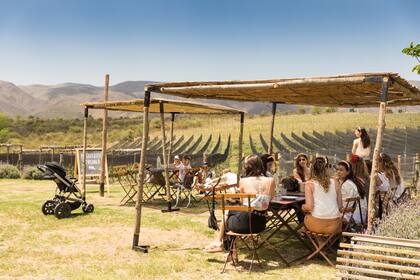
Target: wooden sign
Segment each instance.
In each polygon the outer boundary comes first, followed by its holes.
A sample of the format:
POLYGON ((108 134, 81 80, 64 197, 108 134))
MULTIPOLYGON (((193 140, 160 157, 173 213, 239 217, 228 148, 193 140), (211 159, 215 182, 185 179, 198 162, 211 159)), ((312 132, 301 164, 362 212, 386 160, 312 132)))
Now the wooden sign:
MULTIPOLYGON (((99 179, 101 175, 101 169, 102 149, 98 148, 90 148, 86 150, 86 180, 91 184, 99 184, 99 179)), ((83 160, 83 149, 76 149, 75 159, 74 176, 78 178, 79 183, 83 182, 84 171, 83 160)), ((108 167, 107 160, 105 163, 105 183, 107 187, 109 194, 109 186, 108 167)))

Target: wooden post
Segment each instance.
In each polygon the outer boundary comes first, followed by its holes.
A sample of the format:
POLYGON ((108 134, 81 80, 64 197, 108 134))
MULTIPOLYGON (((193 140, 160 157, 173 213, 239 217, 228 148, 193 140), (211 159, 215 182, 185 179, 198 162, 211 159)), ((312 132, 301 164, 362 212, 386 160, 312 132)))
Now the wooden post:
POLYGON ((88 107, 85 107, 84 114, 84 119, 83 138, 83 170, 83 176, 82 180, 83 180, 82 184, 83 188, 83 199, 86 199, 86 173, 87 169, 86 164, 86 157, 87 139, 87 127, 88 111, 88 107))
POLYGON ((173 147, 173 135, 174 125, 175 117, 175 113, 171 113, 171 119, 170 136, 169 150, 168 155, 168 165, 171 161, 171 155, 173 147))
POLYGON ((10 160, 9 156, 11 155, 9 155, 10 151, 10 144, 7 144, 6 148, 7 150, 7 164, 10 164, 10 160))
POLYGON ((397 168, 400 175, 401 173, 401 155, 397 155, 397 168))
POLYGON ((135 226, 133 238, 132 249, 140 251, 146 253, 148 252, 148 246, 139 246, 139 237, 141 225, 141 218, 143 194, 143 190, 145 175, 145 170, 147 147, 148 142, 149 124, 149 117, 150 95, 150 91, 146 91, 144 97, 143 125, 143 130, 141 151, 139 168, 138 185, 137 199, 135 208, 136 212, 135 226))
POLYGON ((240 129, 238 145, 238 153, 239 155, 238 164, 237 181, 239 187, 240 176, 241 176, 243 149, 243 138, 244 120, 244 114, 242 111, 240 114, 240 129))
POLYGON ((268 150, 268 154, 272 155, 273 151, 273 143, 274 131, 275 119, 277 103, 272 103, 272 117, 270 131, 270 142, 268 150))
POLYGON ((417 183, 420 175, 420 157, 419 153, 416 153, 415 160, 415 180, 417 183))
POLYGON ((372 166, 370 177, 369 197, 368 202, 368 223, 367 230, 368 234, 372 233, 373 228, 373 224, 375 217, 375 205, 376 183, 376 177, 378 168, 379 158, 381 152, 382 146, 382 141, 385 124, 386 102, 389 84, 389 77, 384 77, 382 82, 381 95, 381 99, 379 111, 378 125, 375 146, 373 155, 372 166))
POLYGON ((22 170, 23 164, 23 148, 21 144, 20 146, 20 150, 18 156, 18 167, 21 171, 22 170))
MULTIPOLYGON (((172 204, 170 190, 170 183, 169 179, 168 162, 169 162, 168 157, 166 154, 166 134, 165 130, 164 109, 164 103, 160 101, 160 113, 161 123, 162 145, 162 149, 163 163, 164 171, 165 185, 166 193, 167 209, 163 209, 160 211, 165 212, 169 212, 174 211, 180 209, 172 209, 172 204)), ((170 142, 172 142, 171 139, 170 142)))
MULTIPOLYGON (((103 120, 102 141, 102 150, 101 165, 100 186, 99 190, 100 192, 100 196, 104 197, 105 183, 105 177, 109 175, 104 173, 106 173, 106 168, 105 168, 107 157, 107 132, 108 114, 107 109, 103 109, 103 120)), ((109 82, 109 74, 105 75, 104 97, 104 102, 108 102, 109 82)), ((109 186, 107 186, 108 188, 108 195, 109 193, 109 186)))
POLYGON ((51 162, 55 161, 54 160, 55 151, 53 147, 51 149, 51 162))
POLYGON ((62 165, 63 165, 63 152, 60 152, 59 157, 59 164, 62 165))

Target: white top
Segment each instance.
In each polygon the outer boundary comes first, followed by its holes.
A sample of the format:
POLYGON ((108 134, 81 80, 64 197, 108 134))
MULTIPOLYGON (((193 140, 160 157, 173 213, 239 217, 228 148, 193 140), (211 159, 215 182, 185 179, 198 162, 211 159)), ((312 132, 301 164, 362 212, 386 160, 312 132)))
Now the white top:
POLYGON ((404 191, 405 187, 403 178, 401 178, 401 183, 398 185, 395 178, 395 175, 392 176, 394 177, 390 180, 388 179, 384 173, 380 172, 379 171, 378 176, 382 183, 381 184, 378 188, 379 191, 387 191, 390 189, 388 188, 395 189, 396 189, 394 195, 393 200, 397 199, 401 196, 404 191))
POLYGON ((368 158, 370 156, 370 152, 371 152, 370 146, 366 148, 363 147, 363 142, 362 144, 361 138, 358 138, 353 141, 353 145, 357 145, 356 151, 355 154, 361 158, 368 158))
MULTIPOLYGON (((360 197, 359 193, 358 192, 356 184, 352 181, 351 180, 347 180, 342 184, 341 188, 343 205, 344 208, 346 205, 346 201, 344 201, 348 198, 356 197, 360 197)), ((366 221, 367 207, 367 201, 366 197, 362 199, 360 199, 361 210, 363 219, 364 223, 366 221)), ((354 213, 353 212, 353 217, 356 223, 361 223, 360 211, 358 206, 357 206, 354 213)), ((347 213, 344 217, 347 221, 351 218, 351 213, 347 213)))
MULTIPOLYGON (((272 198, 271 195, 268 194, 270 189, 270 185, 274 179, 261 176, 257 177, 249 177, 241 179, 240 184, 244 186, 251 183, 256 190, 256 197, 250 199, 250 203, 252 207, 253 207, 257 210, 262 211, 267 209, 272 198)), ((243 199, 243 206, 248 206, 248 199, 243 199)))
POLYGON ((314 217, 322 219, 332 219, 340 217, 340 213, 338 208, 337 199, 337 195, 335 187, 335 183, 334 180, 330 179, 330 183, 329 187, 328 192, 325 192, 321 185, 316 181, 314 179, 314 190, 313 194, 314 200, 314 206, 311 214, 314 217))

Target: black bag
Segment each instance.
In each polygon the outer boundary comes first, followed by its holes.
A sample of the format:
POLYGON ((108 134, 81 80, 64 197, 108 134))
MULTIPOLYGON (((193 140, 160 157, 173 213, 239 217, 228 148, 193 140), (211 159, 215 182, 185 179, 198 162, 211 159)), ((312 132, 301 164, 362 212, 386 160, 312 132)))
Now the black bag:
POLYGON ((298 192, 299 190, 299 183, 295 178, 291 177, 287 178, 284 178, 282 181, 282 183, 283 187, 287 189, 287 191, 292 192, 298 192))
POLYGON ((210 215, 208 219, 208 227, 212 229, 217 230, 219 229, 217 222, 217 220, 215 216, 215 189, 213 186, 212 195, 212 202, 211 209, 209 209, 210 215))

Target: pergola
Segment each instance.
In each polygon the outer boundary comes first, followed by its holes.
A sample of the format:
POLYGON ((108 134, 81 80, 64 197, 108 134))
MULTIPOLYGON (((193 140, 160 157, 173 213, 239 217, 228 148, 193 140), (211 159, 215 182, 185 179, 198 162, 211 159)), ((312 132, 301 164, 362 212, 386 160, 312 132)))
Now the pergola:
POLYGON ((378 73, 363 73, 324 77, 295 78, 264 80, 234 81, 179 82, 150 84, 145 86, 145 97, 150 98, 151 92, 180 96, 188 98, 200 98, 243 101, 268 102, 273 103, 273 117, 271 125, 269 153, 272 149, 274 122, 274 118, 276 110, 276 104, 294 104, 339 107, 379 107, 378 131, 375 144, 370 184, 368 218, 368 231, 372 231, 372 224, 374 217, 374 189, 376 184, 374 176, 377 171, 379 155, 382 147, 382 140, 385 123, 386 106, 411 106, 420 104, 420 90, 402 78, 397 73, 382 72, 378 73))
MULTIPOLYGON (((136 220, 133 241, 133 248, 147 253, 147 247, 138 245, 141 222, 141 214, 143 195, 143 189, 145 174, 145 165, 149 133, 149 113, 159 113, 161 121, 162 147, 163 164, 168 208, 161 211, 166 212, 174 211, 171 206, 170 186, 168 165, 171 154, 173 141, 173 129, 176 114, 239 114, 240 118, 239 155, 242 155, 242 144, 244 113, 246 112, 231 107, 214 104, 202 103, 180 100, 173 100, 158 98, 150 98, 150 93, 146 93, 144 99, 140 99, 124 101, 114 101, 86 103, 82 104, 85 108, 84 120, 83 155, 83 162, 84 170, 86 167, 87 123, 88 113, 88 109, 98 109, 120 111, 139 112, 143 112, 143 130, 139 170, 138 188, 136 206, 136 220), (166 139, 164 113, 171 113, 171 120, 169 150, 167 155, 166 146, 166 139)), ((86 179, 86 175, 83 178, 83 189, 85 194, 86 179)), ((106 153, 106 145, 102 153, 106 153)), ((107 135, 106 131, 101 135, 107 135)), ((238 170, 238 181, 240 174, 238 170)), ((105 170, 102 164, 102 170, 105 170)), ((107 143, 103 139, 103 143, 107 143)))

